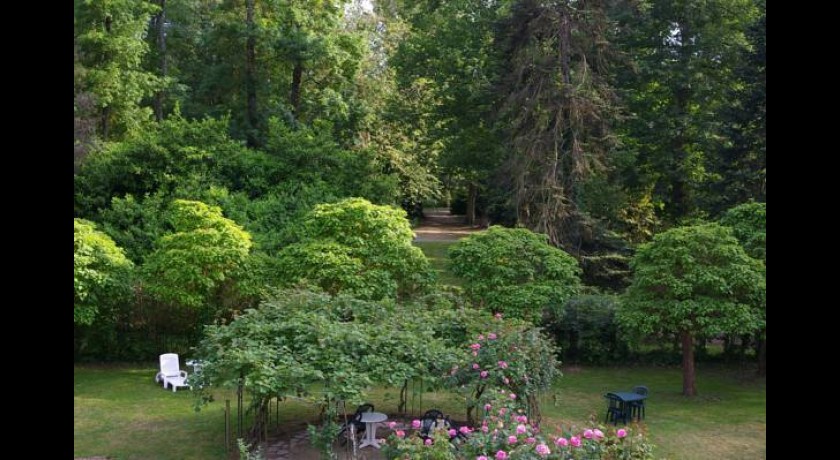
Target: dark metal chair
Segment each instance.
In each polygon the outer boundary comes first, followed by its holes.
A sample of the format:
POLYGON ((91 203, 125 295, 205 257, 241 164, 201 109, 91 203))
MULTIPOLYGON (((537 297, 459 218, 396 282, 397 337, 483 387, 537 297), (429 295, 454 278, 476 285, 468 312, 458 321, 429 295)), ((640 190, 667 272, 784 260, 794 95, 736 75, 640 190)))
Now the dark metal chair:
MULTIPOLYGON (((634 401, 630 403, 631 418, 635 415, 638 420, 645 419, 645 400, 641 400, 639 401, 634 401)), ((647 396, 648 394, 648 387, 641 385, 633 387, 633 392, 640 395, 647 396)))
POLYGON ((627 425, 628 417, 628 409, 623 400, 613 393, 607 393, 603 396, 608 400, 608 405, 604 423, 609 423, 611 420, 616 426, 619 420, 621 420, 627 425))
POLYGON ((361 421, 362 414, 366 412, 374 412, 374 404, 366 403, 358 406, 353 416, 342 425, 338 434, 342 446, 346 444, 351 432, 355 432, 356 436, 364 432, 366 428, 366 424, 361 421))

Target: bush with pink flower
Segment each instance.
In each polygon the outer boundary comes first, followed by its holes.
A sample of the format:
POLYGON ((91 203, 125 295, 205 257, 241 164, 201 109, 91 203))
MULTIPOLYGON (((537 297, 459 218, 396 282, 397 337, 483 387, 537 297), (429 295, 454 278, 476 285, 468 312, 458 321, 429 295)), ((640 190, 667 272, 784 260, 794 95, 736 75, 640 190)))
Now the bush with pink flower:
POLYGON ((556 358, 558 351, 540 330, 521 320, 511 319, 502 320, 501 316, 475 315, 468 326, 471 331, 469 342, 463 347, 460 361, 450 369, 448 380, 451 386, 466 396, 468 401, 467 416, 469 423, 476 424, 477 412, 482 407, 479 403, 486 391, 497 388, 507 388, 511 399, 522 398, 529 414, 539 414, 536 396, 537 392, 548 388, 559 374, 559 363, 556 358))
POLYGON ((485 457, 489 459, 522 460, 567 460, 576 459, 599 460, 645 460, 652 459, 652 447, 643 434, 634 432, 629 428, 618 428, 594 427, 576 428, 572 427, 551 429, 547 426, 535 427, 526 415, 521 399, 511 399, 507 391, 500 389, 489 393, 485 404, 491 406, 492 410, 486 410, 481 424, 489 428, 488 432, 474 431, 466 441, 458 446, 456 459, 470 460, 485 457))

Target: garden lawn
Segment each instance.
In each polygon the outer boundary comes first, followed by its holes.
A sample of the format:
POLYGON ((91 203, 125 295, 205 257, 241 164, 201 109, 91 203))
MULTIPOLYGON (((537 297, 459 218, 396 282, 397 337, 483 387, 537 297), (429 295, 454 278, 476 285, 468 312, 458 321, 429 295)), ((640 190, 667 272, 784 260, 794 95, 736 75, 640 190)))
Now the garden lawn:
MULTIPOLYGON (((698 397, 690 400, 681 396, 681 372, 675 368, 564 368, 564 375, 542 399, 545 428, 550 429, 558 424, 586 427, 591 416, 599 423, 603 422, 606 403, 602 396, 606 391, 628 390, 639 383, 650 387, 646 424, 658 458, 681 459, 766 459, 766 385, 764 379, 754 379, 750 372, 717 367, 710 368, 701 364, 698 368, 698 397)), ((199 413, 193 412, 193 397, 189 390, 183 389, 174 394, 153 383, 155 368, 87 367, 76 366, 74 372, 74 457, 99 456, 123 459, 224 459, 224 425, 222 411, 224 395, 216 395, 216 401, 199 413)), ((459 419, 464 419, 462 399, 448 392, 427 392, 415 402, 415 412, 437 407, 459 419)), ((298 422, 315 417, 315 408, 296 402, 281 403, 280 420, 298 422)), ((399 389, 374 389, 369 398, 379 411, 393 413, 396 409, 399 389)))
POLYGON ((652 441, 657 447, 655 451, 656 457, 683 460, 718 459, 766 459, 766 380, 755 378, 753 370, 743 371, 698 363, 697 374, 698 397, 692 398, 682 397, 682 376, 680 368, 567 368, 550 393, 543 400, 543 413, 549 426, 572 423, 582 427, 581 422, 593 417, 599 423, 603 423, 606 406, 603 393, 610 391, 630 391, 634 385, 646 385, 650 391, 646 406, 646 425, 652 441))
MULTIPOLYGON (((157 369, 151 367, 143 368, 76 366, 74 370, 74 457, 100 456, 118 459, 202 459, 225 459, 223 410, 225 395, 215 394, 216 400, 199 413, 194 412, 194 397, 189 389, 183 388, 174 393, 152 382, 157 369)), ((281 405, 281 419, 292 420, 301 412, 314 417, 315 412, 302 404, 290 402, 281 405)), ((230 394, 232 409, 235 417, 235 394, 230 394)))

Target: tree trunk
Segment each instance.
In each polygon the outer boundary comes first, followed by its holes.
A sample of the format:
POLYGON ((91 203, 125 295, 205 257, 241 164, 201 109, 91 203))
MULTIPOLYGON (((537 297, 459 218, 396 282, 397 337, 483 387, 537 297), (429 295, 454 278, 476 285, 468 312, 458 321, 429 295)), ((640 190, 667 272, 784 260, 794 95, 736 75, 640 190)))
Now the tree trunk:
MULTIPOLYGON (((157 43, 160 56, 160 70, 162 78, 168 76, 168 67, 166 45, 166 34, 165 30, 166 14, 166 0, 159 0, 160 11, 157 18, 158 31, 157 29, 157 43)), ((160 90, 155 94, 154 108, 156 121, 159 122, 163 120, 163 109, 165 97, 165 90, 160 90)))
POLYGON ((466 225, 474 225, 475 221, 477 192, 477 188, 474 182, 470 182, 468 186, 468 196, 466 206, 466 225))
POLYGON ((301 89, 301 84, 303 68, 303 63, 301 59, 297 59, 295 63, 293 70, 290 100, 293 112, 296 118, 299 116, 301 89))
POLYGON ((247 101, 247 125, 246 142, 249 147, 257 147, 257 107, 256 84, 256 78, 255 31, 254 18, 255 0, 248 0, 246 6, 246 23, 247 29, 245 77, 247 101))
POLYGON ((690 331, 682 331, 680 334, 681 338, 683 359, 682 363, 683 375, 683 395, 688 396, 696 396, 695 375, 694 350, 694 342, 693 337, 690 331))
POLYGON ((758 376, 766 376, 766 327, 759 335, 757 338, 758 372, 758 376))
MULTIPOLYGON (((109 139, 110 122, 111 113, 110 106, 106 106, 101 108, 101 129, 102 137, 105 141, 109 139)), ((112 27, 112 19, 110 15, 105 18, 104 25, 106 34, 110 34, 112 27)))

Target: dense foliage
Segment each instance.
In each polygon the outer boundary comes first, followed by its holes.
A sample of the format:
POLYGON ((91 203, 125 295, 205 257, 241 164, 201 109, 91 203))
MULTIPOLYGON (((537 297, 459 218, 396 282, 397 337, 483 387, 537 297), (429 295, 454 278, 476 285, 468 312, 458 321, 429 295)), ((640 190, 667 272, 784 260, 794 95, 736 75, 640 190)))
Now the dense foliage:
MULTIPOLYGON (((76 352, 89 359, 153 359, 162 349, 188 351, 204 324, 253 306, 273 287, 301 284, 368 299, 409 299, 435 289, 431 271, 412 241, 404 215, 392 210, 401 205, 415 219, 428 204, 461 206, 468 224, 519 226, 547 237, 491 228, 484 245, 472 239, 452 251, 469 301, 483 309, 542 324, 580 360, 608 361, 624 353, 610 321, 611 301, 566 302, 580 292, 621 294, 633 279, 677 276, 666 263, 634 276, 629 262, 635 251, 667 229, 706 219, 728 225, 751 257, 766 261, 766 1, 758 0, 535 1, 341 0, 324 1, 74 0, 74 217, 94 223, 138 269, 120 268, 119 280, 132 278, 133 296, 123 280, 77 294, 76 352), (179 229, 169 213, 183 202, 201 203, 216 224, 179 229)), ((680 291, 679 301, 700 303, 711 294, 704 289, 680 291)), ((732 341, 763 343, 767 327, 761 327, 732 341)), ((729 240, 712 239, 708 251, 728 252, 729 240)), ((760 296, 749 303, 765 319, 766 301, 760 296)))
POLYGON ((486 231, 467 237, 450 247, 448 254, 453 272, 464 279, 464 291, 474 304, 495 313, 500 312, 510 317, 521 318, 535 322, 541 319, 545 309, 559 305, 578 291, 580 283, 580 270, 575 259, 563 251, 548 244, 548 238, 523 228, 511 229, 494 226, 486 231))
POLYGON ((74 219, 74 324, 90 325, 96 318, 99 308, 124 300, 130 290, 129 279, 132 262, 126 258, 123 250, 117 246, 109 236, 97 230, 95 224, 81 219, 74 219))

